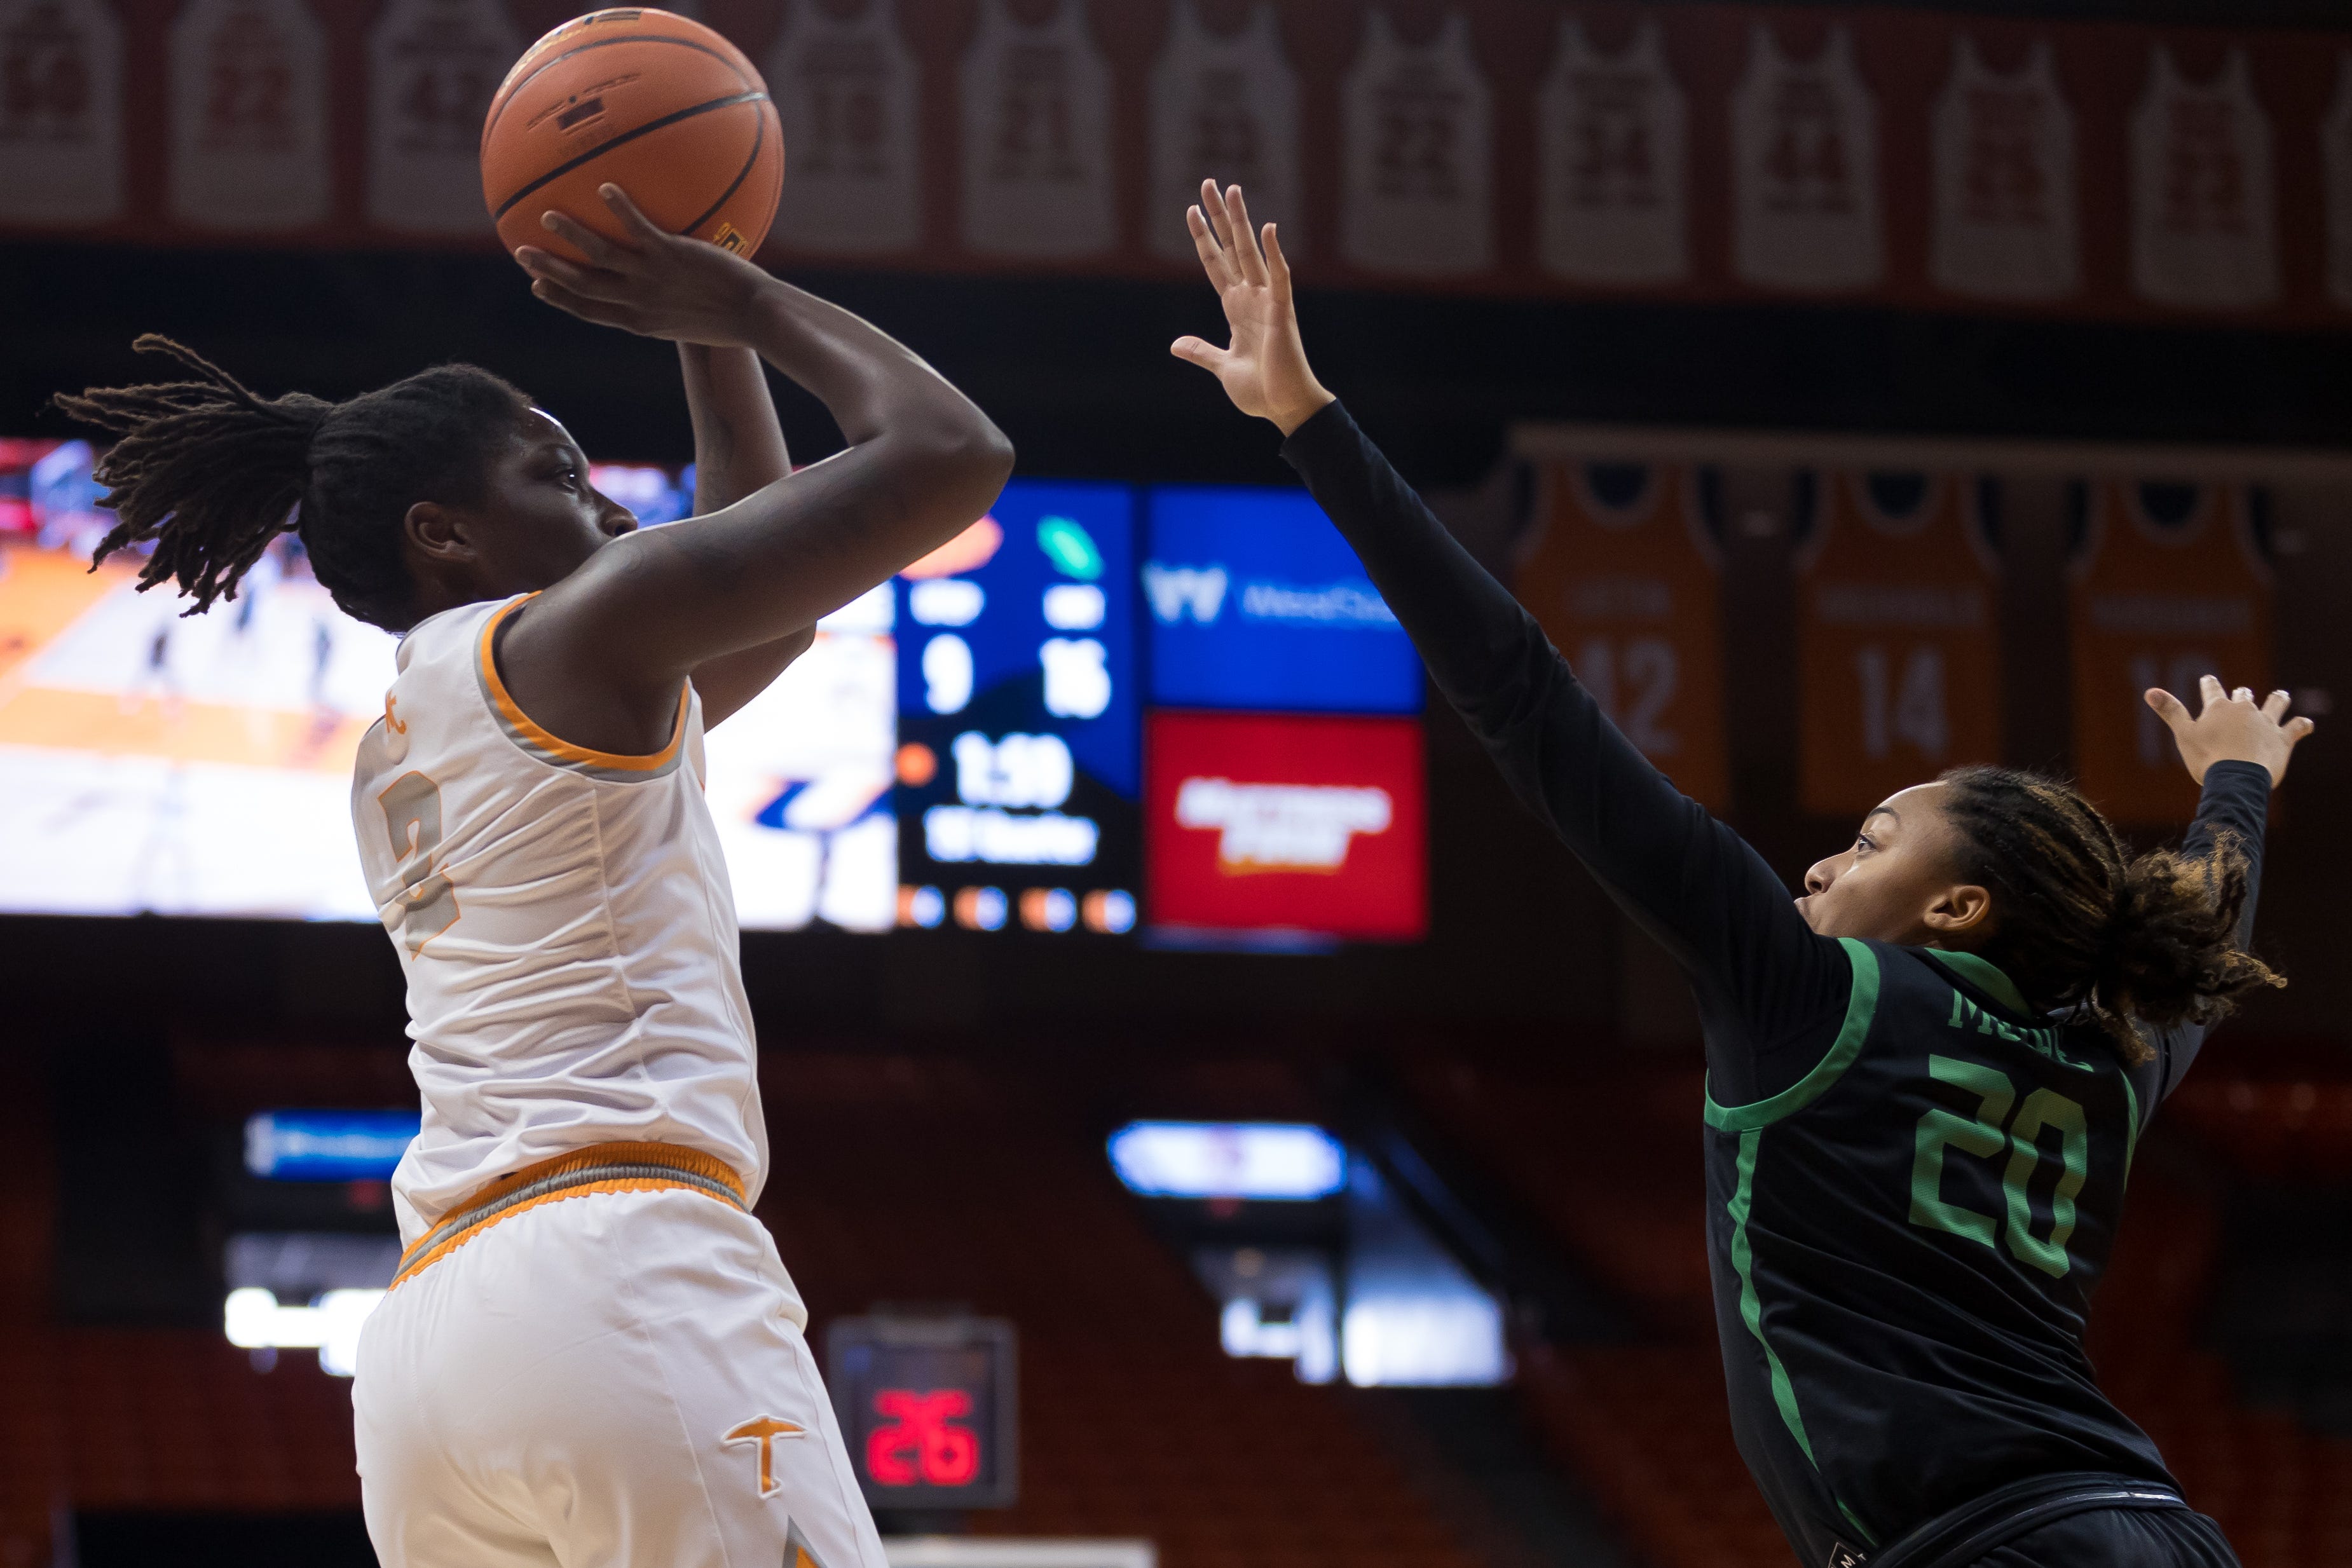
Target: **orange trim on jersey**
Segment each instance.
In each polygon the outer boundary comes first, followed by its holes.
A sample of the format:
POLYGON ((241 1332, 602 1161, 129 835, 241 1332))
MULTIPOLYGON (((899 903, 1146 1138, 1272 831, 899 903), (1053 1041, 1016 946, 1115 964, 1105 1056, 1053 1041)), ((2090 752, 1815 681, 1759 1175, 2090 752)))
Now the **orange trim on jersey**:
POLYGON ((683 683, 672 737, 663 749, 654 754, 612 754, 581 747, 557 737, 528 716, 507 691, 496 664, 493 649, 497 629, 509 614, 538 595, 534 591, 500 607, 486 622, 478 647, 478 664, 485 685, 509 727, 540 748, 563 761, 627 771, 654 771, 675 762, 684 743, 691 689, 690 682, 683 683))
POLYGON ((394 1288, 501 1221, 543 1205, 597 1193, 691 1190, 749 1210, 742 1179, 724 1162, 705 1153, 664 1144, 619 1142, 589 1145, 510 1172, 479 1186, 452 1209, 404 1257, 392 1284, 394 1288), (530 1196, 518 1196, 542 1185, 551 1189, 530 1196), (676 1176, 645 1170, 648 1166, 665 1167, 676 1176), (583 1179, 567 1183, 561 1178, 575 1174, 583 1179))

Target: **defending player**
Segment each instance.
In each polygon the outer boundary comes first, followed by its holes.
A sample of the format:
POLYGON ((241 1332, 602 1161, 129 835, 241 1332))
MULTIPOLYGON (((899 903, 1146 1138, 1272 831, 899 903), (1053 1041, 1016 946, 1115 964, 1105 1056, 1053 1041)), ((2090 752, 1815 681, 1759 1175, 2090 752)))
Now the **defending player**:
POLYGON ((342 609, 403 635, 384 716, 361 743, 352 803, 363 864, 405 970, 425 1126, 393 1179, 406 1250, 397 1281, 363 1330, 354 1396, 367 1523, 386 1568, 648 1564, 886 1568, 802 1330, 806 1314, 767 1231, 750 1215, 769 1166, 731 892, 700 784, 702 732, 754 696, 811 641, 814 623, 982 516, 1009 473, 1011 448, 989 420, 914 355, 866 323, 708 245, 660 234, 611 185, 627 246, 555 222, 593 266, 523 249, 539 296, 584 319, 678 341, 698 444, 698 517, 650 531, 589 485, 587 461, 560 423, 487 371, 447 365, 338 405, 299 395, 264 401, 183 348, 151 339, 199 379, 60 399, 68 411, 122 434, 100 473, 120 520, 100 552, 152 540, 142 585, 172 580, 202 609, 226 594, 278 531, 294 528, 342 609), (791 475, 759 358, 818 395, 847 439, 843 454, 791 475))
POLYGON ((2153 1444, 2099 1392, 2081 1343, 2085 1311, 2109 1254, 2136 1140, 2234 1000, 2280 979, 2240 946, 2252 915, 2268 795, 2311 723, 2207 678, 2200 715, 2151 690, 2204 799, 2183 850, 2132 857, 2095 810, 2066 785, 2005 769, 1969 767, 1900 792, 1867 815, 1852 848, 1812 867, 1796 901, 1740 838, 1681 794, 1618 732, 1521 607, 1455 543, 1308 371, 1272 225, 1259 247, 1239 193, 1207 186, 1189 222, 1232 329, 1229 349, 1181 338, 1172 351, 1218 375, 1236 407, 1276 423, 1297 467, 1517 793, 1693 978, 1706 1036, 1709 1243, 1719 1331, 1738 1446, 1804 1567, 1949 1568, 1981 1563, 2009 1568, 2212 1568, 2236 1561, 2213 1521, 2187 1509, 2153 1444))

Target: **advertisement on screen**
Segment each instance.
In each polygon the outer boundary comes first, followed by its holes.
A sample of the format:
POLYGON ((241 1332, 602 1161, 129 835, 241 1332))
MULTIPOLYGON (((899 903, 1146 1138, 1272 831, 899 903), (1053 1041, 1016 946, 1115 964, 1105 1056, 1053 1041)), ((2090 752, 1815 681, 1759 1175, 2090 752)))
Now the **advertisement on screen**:
MULTIPOLYGON (((111 517, 93 507, 89 447, 81 443, 12 443, 0 452, 0 911, 100 915, 138 914, 374 920, 353 841, 349 795, 358 739, 383 714, 396 639, 336 610, 292 537, 280 538, 247 574, 235 599, 187 618, 167 591, 137 592, 138 555, 127 552, 91 573, 88 554, 111 517)), ((707 737, 707 789, 745 927, 794 930, 819 922, 864 931, 895 923, 898 838, 889 795, 895 739, 893 605, 887 586, 823 622, 814 646, 764 694, 707 737)), ((639 470, 641 499, 656 501, 655 470, 639 470)))
POLYGON ((1153 702, 1175 706, 1412 715, 1423 706, 1423 668, 1408 637, 1373 588, 1353 551, 1309 496, 1298 490, 1224 486, 1160 486, 1149 492, 1149 547, 1141 576, 1150 622, 1153 702))
POLYGON ((1397 941, 1418 939, 1427 928, 1424 771, 1420 725, 1413 719, 1163 713, 1150 719, 1146 798, 1150 925, 1165 931, 1281 934, 1397 941))
POLYGON ((900 575, 895 587, 902 653, 898 669, 900 919, 908 925, 1118 934, 1132 927, 1139 862, 1139 751, 1131 492, 1124 486, 1013 483, 987 517, 900 575))

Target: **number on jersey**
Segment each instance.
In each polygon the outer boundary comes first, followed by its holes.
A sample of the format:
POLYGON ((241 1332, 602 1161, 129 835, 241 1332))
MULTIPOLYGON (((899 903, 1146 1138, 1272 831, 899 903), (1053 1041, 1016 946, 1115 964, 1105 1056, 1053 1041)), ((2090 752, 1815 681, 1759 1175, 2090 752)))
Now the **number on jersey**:
POLYGON ((392 851, 399 858, 403 892, 395 903, 398 913, 395 935, 412 956, 456 923, 460 912, 452 883, 436 862, 443 836, 442 803, 437 783, 420 772, 411 771, 397 779, 379 795, 392 851))

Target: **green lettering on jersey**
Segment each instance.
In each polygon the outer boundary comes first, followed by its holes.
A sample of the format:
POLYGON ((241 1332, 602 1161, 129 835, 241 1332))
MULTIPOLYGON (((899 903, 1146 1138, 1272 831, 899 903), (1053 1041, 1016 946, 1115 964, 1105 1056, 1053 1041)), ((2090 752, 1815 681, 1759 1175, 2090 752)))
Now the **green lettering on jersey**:
POLYGON ((1945 1201, 1941 1190, 1947 1145, 1982 1158, 2000 1154, 2005 1143, 2000 1128, 2014 1101, 2014 1089, 2005 1074, 1987 1065, 1933 1054, 1927 1060, 1931 1077, 1979 1097, 1978 1116, 1967 1119, 1941 1107, 1932 1108, 1920 1119, 1916 1133, 1909 1218, 1913 1224, 1966 1238, 1990 1248, 1995 1245, 1996 1218, 1945 1201))
POLYGON ((2048 1088, 2034 1090, 2009 1123, 2016 1088, 2005 1073, 1986 1064, 1932 1054, 1927 1061, 1930 1077, 1976 1096, 1979 1103, 1973 1118, 1932 1106, 1916 1125, 1909 1218, 1912 1224, 1969 1239, 1992 1249, 1998 1237, 2015 1259, 2054 1278, 2063 1278, 2072 1265, 2065 1249, 2076 1224, 2075 1201, 2088 1176, 2088 1123, 2082 1104, 2048 1088), (1983 1159, 2011 1151, 2002 1176, 2006 1214, 1998 1217, 1945 1200, 1942 1190, 1948 1146, 1983 1159), (2046 1128, 2059 1131, 2061 1173, 2053 1192, 2052 1230, 2046 1239, 2032 1235, 2030 1186, 2043 1155, 2038 1140, 2046 1128))
POLYGON ((2095 1071, 2093 1063, 2071 1056, 2063 1050, 2059 1030, 2046 1027, 2014 1025, 1986 1010, 1954 988, 1952 1013, 1947 1021, 1949 1028, 1979 1035, 1995 1037, 2023 1045, 2064 1068, 2085 1072, 2095 1071))

